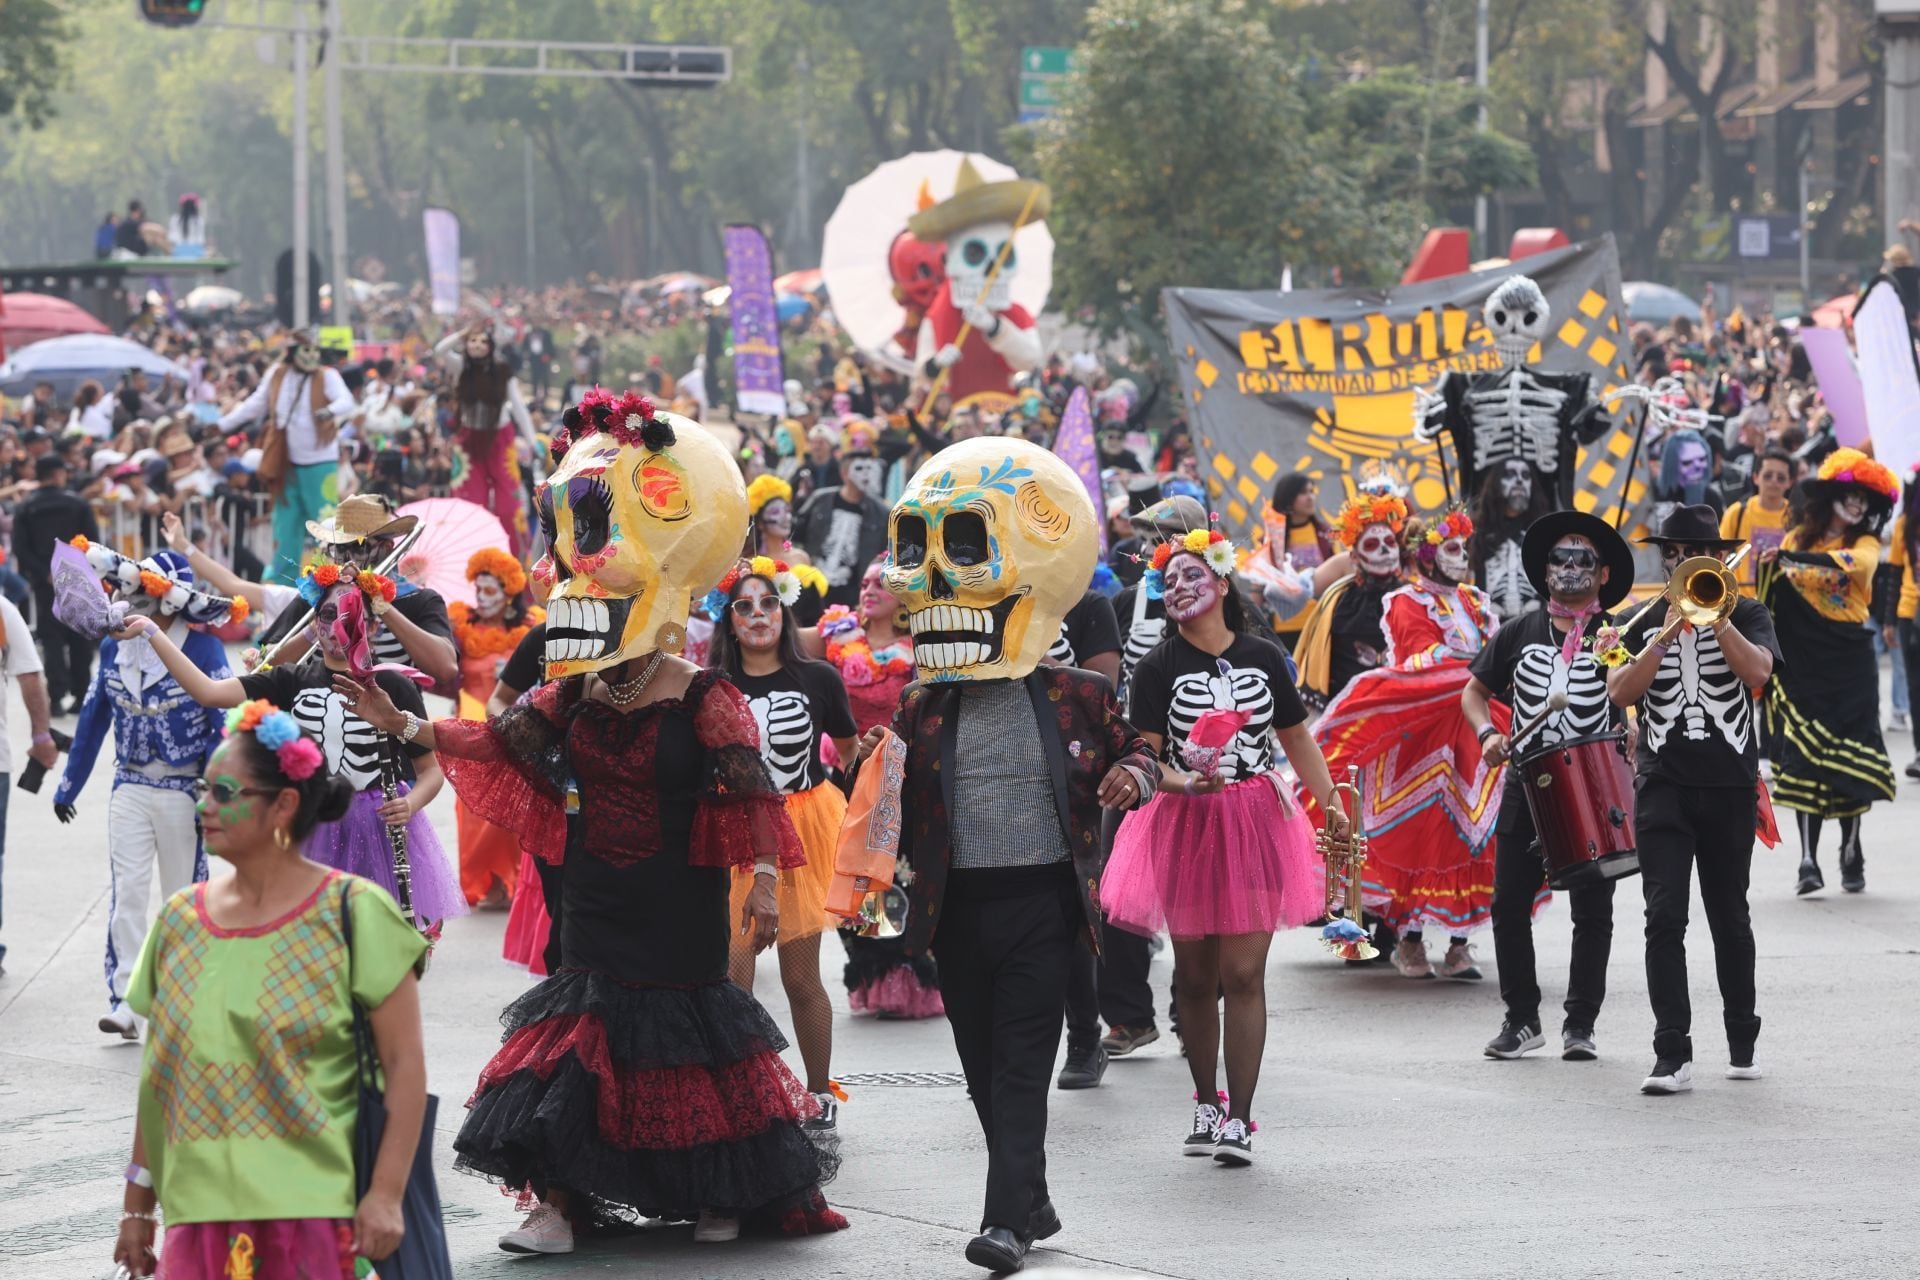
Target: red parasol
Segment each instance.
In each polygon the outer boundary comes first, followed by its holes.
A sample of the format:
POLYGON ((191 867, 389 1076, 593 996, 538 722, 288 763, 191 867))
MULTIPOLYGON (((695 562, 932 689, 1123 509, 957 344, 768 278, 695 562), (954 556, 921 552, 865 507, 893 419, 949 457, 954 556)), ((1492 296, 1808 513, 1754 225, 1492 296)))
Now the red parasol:
POLYGON ((474 552, 486 548, 509 549, 509 537, 501 521, 484 507, 464 500, 451 498, 429 498, 402 506, 397 514, 417 516, 423 531, 417 542, 399 562, 396 576, 436 591, 448 602, 458 600, 470 605, 476 602, 472 584, 466 579, 466 567, 474 552))
POLYGON ((1834 297, 1821 304, 1810 313, 1815 323, 1819 327, 1844 329, 1848 327, 1859 299, 1857 294, 1848 293, 1834 297))
POLYGON ((27 292, 5 294, 0 300, 0 348, 12 351, 47 338, 75 334, 110 334, 109 327, 77 305, 64 299, 48 295, 27 292))

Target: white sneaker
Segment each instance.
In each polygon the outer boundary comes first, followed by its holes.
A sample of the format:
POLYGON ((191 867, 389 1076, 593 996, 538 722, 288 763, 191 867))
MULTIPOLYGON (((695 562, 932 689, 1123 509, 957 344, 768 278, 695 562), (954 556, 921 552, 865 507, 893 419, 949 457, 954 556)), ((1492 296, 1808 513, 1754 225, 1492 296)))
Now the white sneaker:
POLYGON ((1755 1061, 1744 1066, 1736 1064, 1729 1065, 1725 1073, 1725 1077, 1730 1080, 1758 1080, 1762 1078, 1762 1067, 1755 1061))
POLYGON ((519 1228, 500 1237, 498 1244, 503 1251, 521 1254, 566 1254, 574 1251, 575 1241, 573 1229, 564 1214, 543 1202, 532 1211, 519 1228))
POLYGON ((817 1145, 828 1148, 837 1147, 839 1140, 837 1125, 838 1101, 832 1092, 824 1092, 811 1095, 820 1108, 820 1116, 800 1122, 801 1130, 817 1145))
POLYGON ((141 1034, 141 1020, 128 1006, 120 1005, 99 1019, 97 1025, 101 1033, 116 1034, 129 1041, 139 1041, 141 1034))
POLYGON ((1906 712, 1894 711, 1891 715, 1891 728, 1896 731, 1907 731, 1909 727, 1909 717, 1906 712))
POLYGON ((697 1221, 692 1238, 699 1243, 722 1243, 736 1241, 740 1233, 740 1220, 736 1217, 724 1216, 709 1212, 703 1212, 697 1221))
POLYGON ((1675 1094, 1693 1090, 1693 1075, 1691 1062, 1675 1062, 1664 1059, 1656 1062, 1655 1066, 1641 1087, 1641 1092, 1649 1094, 1675 1094))
POLYGON ((1393 967, 1404 977, 1411 979, 1431 979, 1435 974, 1428 956, 1424 940, 1402 939, 1397 944, 1392 954, 1393 967))
POLYGON ((1213 1155, 1217 1144, 1221 1128, 1226 1119, 1224 1112, 1215 1104, 1202 1102, 1196 1104, 1190 1133, 1183 1141, 1181 1149, 1184 1155, 1200 1157, 1213 1155))

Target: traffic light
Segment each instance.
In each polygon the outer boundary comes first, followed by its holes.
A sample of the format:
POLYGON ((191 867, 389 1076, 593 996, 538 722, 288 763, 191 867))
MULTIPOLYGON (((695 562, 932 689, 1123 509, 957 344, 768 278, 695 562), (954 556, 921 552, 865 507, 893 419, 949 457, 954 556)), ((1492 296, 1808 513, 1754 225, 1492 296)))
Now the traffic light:
POLYGON ((147 22, 166 27, 182 27, 196 24, 204 15, 208 0, 137 0, 140 14, 147 22))

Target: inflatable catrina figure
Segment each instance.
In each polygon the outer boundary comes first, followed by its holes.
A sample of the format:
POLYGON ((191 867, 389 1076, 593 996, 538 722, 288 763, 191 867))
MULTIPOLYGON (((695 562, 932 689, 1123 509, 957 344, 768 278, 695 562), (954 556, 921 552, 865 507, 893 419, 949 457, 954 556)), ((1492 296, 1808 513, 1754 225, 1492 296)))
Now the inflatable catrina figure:
MULTIPOLYGON (((505 1012, 506 1042, 483 1072, 455 1147, 461 1167, 536 1193, 541 1203, 500 1245, 510 1252, 569 1252, 575 1226, 608 1209, 674 1220, 699 1219, 696 1239, 727 1240, 745 1225, 799 1235, 845 1227, 818 1191, 838 1162, 802 1131, 819 1106, 778 1057, 786 1042, 762 1006, 727 978, 730 930, 749 925, 759 949, 776 941, 776 871, 805 862, 785 805, 760 756, 756 724, 745 698, 718 673, 681 660, 691 597, 711 589, 734 562, 749 524, 744 484, 723 446, 697 423, 655 410, 645 398, 592 393, 567 415, 563 455, 537 499, 550 550, 534 574, 550 586, 545 654, 551 679, 492 722, 442 720, 416 730, 441 755, 448 778, 474 813, 515 833, 537 862, 559 947, 558 968, 505 1012), (741 919, 729 918, 729 876, 736 865, 758 873, 741 919)), ((366 693, 369 719, 412 728, 366 693)))

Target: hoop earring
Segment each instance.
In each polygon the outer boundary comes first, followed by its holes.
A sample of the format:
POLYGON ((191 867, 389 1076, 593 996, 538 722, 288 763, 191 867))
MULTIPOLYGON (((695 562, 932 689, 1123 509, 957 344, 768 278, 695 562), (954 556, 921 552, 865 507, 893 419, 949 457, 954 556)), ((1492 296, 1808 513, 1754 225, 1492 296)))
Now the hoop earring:
POLYGON ((910 617, 909 611, 904 607, 897 609, 894 618, 894 631, 903 632, 909 629, 910 617))
POLYGON ((284 852, 290 848, 290 836, 288 830, 282 826, 274 829, 274 840, 277 848, 284 852))

